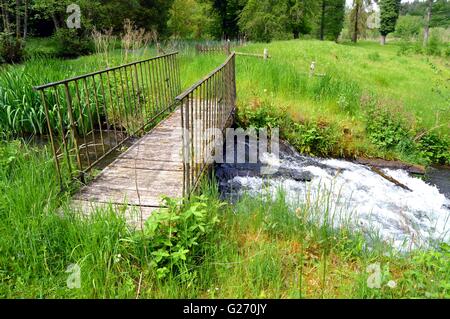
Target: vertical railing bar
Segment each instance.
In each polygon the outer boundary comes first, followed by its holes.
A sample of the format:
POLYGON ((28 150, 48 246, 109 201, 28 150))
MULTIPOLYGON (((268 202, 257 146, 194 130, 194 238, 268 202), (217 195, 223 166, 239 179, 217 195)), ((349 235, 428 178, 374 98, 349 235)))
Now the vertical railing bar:
POLYGON ((155 66, 154 70, 155 74, 156 81, 155 82, 155 89, 157 96, 158 101, 157 106, 158 104, 157 112, 159 112, 163 107, 162 102, 163 104, 161 93, 159 88, 160 86, 159 66, 158 60, 154 60, 156 61, 153 61, 155 66))
POLYGON ((148 114, 147 115, 148 118, 151 118, 153 113, 152 108, 152 98, 150 85, 151 81, 150 80, 150 76, 149 71, 147 67, 147 64, 144 62, 141 66, 141 71, 143 68, 143 75, 145 79, 145 84, 146 88, 145 90, 147 97, 146 101, 147 101, 146 109, 148 114))
POLYGON ((165 73, 163 59, 161 58, 162 59, 158 59, 160 74, 160 78, 161 82, 160 83, 159 90, 161 91, 163 104, 163 110, 167 105, 167 96, 165 78, 165 73))
MULTIPOLYGON (((143 109, 140 102, 141 98, 140 97, 139 84, 138 73, 136 64, 134 64, 135 73, 134 79, 135 77, 136 83, 136 90, 133 81, 134 83, 133 77, 133 75, 131 79, 133 88, 133 95, 135 95, 135 101, 137 97, 137 109, 138 107, 137 113, 134 115, 137 116, 140 114, 142 118, 141 117, 142 123, 138 117, 137 121, 139 124, 138 123, 138 127, 145 125, 144 124, 144 117, 143 109)), ((144 134, 144 127, 142 130, 142 134, 144 134)), ((133 68, 134 67, 130 67, 131 72, 133 68)))
MULTIPOLYGON (((120 118, 120 114, 116 119, 115 104, 113 101, 113 97, 110 78, 110 73, 108 72, 106 72, 107 77, 107 81, 108 85, 110 102, 112 114, 114 121, 114 122, 122 120, 120 118)), ((117 127, 116 123, 112 123, 112 125, 114 129, 115 140, 116 144, 115 142, 116 147, 119 144, 117 132, 117 127)), ((118 93, 117 91, 116 94, 118 93)))
POLYGON ((171 81, 171 75, 170 66, 171 68, 170 61, 170 57, 165 57, 164 60, 165 60, 166 76, 166 83, 168 96, 167 103, 168 107, 172 102, 173 97, 173 93, 171 90, 170 79, 171 81))
POLYGON ((43 102, 45 114, 47 119, 47 124, 49 132, 50 139, 56 170, 61 190, 63 186, 61 171, 61 169, 59 164, 59 160, 57 155, 56 146, 54 139, 52 125, 49 114, 48 105, 48 104, 45 97, 45 92, 42 90, 40 90, 42 102, 43 102))
POLYGON ((64 149, 64 153, 65 153, 69 171, 69 174, 71 178, 73 177, 73 173, 71 165, 70 152, 70 151, 67 144, 64 129, 64 122, 61 113, 61 106, 60 106, 58 89, 57 85, 53 87, 55 94, 56 106, 61 128, 61 133, 62 141, 64 149))
MULTIPOLYGON (((147 102, 148 97, 145 95, 147 95, 146 86, 146 77, 144 77, 144 76, 141 63, 139 63, 139 67, 141 78, 141 86, 140 91, 142 95, 143 103, 142 111, 143 113, 143 124, 145 124, 148 117, 148 112, 147 108, 148 100, 147 102)), ((143 129, 145 133, 145 126, 143 129)))
POLYGON ((79 106, 79 109, 81 124, 83 132, 83 138, 85 151, 87 159, 87 162, 89 167, 91 166, 89 149, 87 139, 86 141, 86 136, 88 133, 88 131, 84 123, 84 113, 82 108, 82 104, 79 87, 78 82, 78 80, 74 82, 75 84, 76 93, 79 106))
POLYGON ((190 139, 191 147, 191 179, 190 184, 194 186, 195 176, 194 177, 195 170, 195 155, 194 142, 195 144, 194 136, 195 138, 194 132, 195 134, 194 127, 194 120, 193 103, 193 99, 192 92, 189 96, 190 114, 191 114, 190 123, 190 129, 191 141, 190 139))
POLYGON ((182 195, 184 199, 187 196, 186 179, 186 141, 185 124, 184 120, 185 116, 184 100, 181 100, 179 104, 181 119, 181 133, 182 151, 182 155, 183 175, 183 188, 182 195))
POLYGON ((189 98, 189 94, 185 99, 186 106, 185 107, 186 114, 185 125, 185 132, 190 137, 186 138, 186 139, 188 151, 187 152, 188 156, 185 158, 186 164, 186 172, 185 170, 186 178, 186 185, 187 193, 188 197, 190 195, 191 175, 191 170, 190 166, 192 154, 191 143, 191 139, 190 134, 191 136, 190 123, 190 111, 189 98))
POLYGON ((199 88, 198 88, 194 91, 195 99, 194 98, 195 105, 196 119, 195 123, 196 127, 196 154, 197 152, 196 161, 196 175, 198 179, 201 156, 200 149, 200 141, 201 143, 200 136, 201 131, 199 117, 200 113, 199 108, 200 104, 199 93, 199 88))
MULTIPOLYGON (((128 76, 127 68, 124 68, 125 78, 126 85, 127 89, 127 94, 131 109, 131 113, 132 117, 131 116, 132 121, 133 121, 133 119, 136 115, 136 107, 135 98, 134 100, 135 95, 130 93, 130 88, 128 76)), ((132 122, 132 126, 130 129, 130 132, 134 132, 135 131, 134 127, 134 123, 132 122)), ((132 80, 132 73, 130 76, 132 80)), ((133 94, 134 92, 134 85, 133 87, 133 94)), ((133 79, 132 81, 132 86, 133 84, 133 79)), ((133 69, 131 68, 130 68, 131 70, 133 69)))
POLYGON ((97 120, 99 127, 100 140, 101 140, 103 154, 102 155, 106 153, 104 137, 103 136, 102 122, 101 121, 99 105, 98 99, 98 95, 97 84, 94 76, 91 77, 92 81, 94 90, 93 94, 94 94, 95 107, 97 116, 97 120))
MULTIPOLYGON (((123 107, 124 114, 127 127, 123 129, 125 129, 124 135, 128 133, 128 131, 132 131, 132 129, 129 122, 128 115, 127 105, 125 93, 125 86, 123 82, 122 73, 120 69, 118 74, 119 74, 121 90, 122 93, 123 107)), ((116 87, 117 85, 117 79, 116 81, 116 87)))
POLYGON ((157 114, 157 109, 158 109, 157 105, 158 101, 157 100, 157 96, 155 90, 155 86, 154 69, 152 68, 152 64, 149 62, 147 65, 148 70, 149 74, 150 88, 152 100, 152 107, 151 105, 152 110, 152 114, 157 114))
MULTIPOLYGON (((72 103, 72 99, 69 91, 69 87, 67 81, 64 85, 68 110, 68 115, 70 123, 70 127, 71 137, 73 141, 74 144, 77 161, 78 162, 79 172, 83 172, 83 167, 80 155, 79 150, 76 134, 77 127, 74 121, 73 114, 72 103)), ((84 176, 82 176, 83 181, 84 180, 84 176)))
MULTIPOLYGON (((108 137, 111 132, 110 120, 109 118, 107 102, 107 98, 106 98, 102 74, 99 74, 100 80, 100 84, 103 101, 103 110, 105 118, 107 131, 108 133, 108 137)), ((110 139, 110 138, 107 139, 111 140, 110 139)))
POLYGON ((168 103, 167 92, 166 84, 166 80, 165 59, 163 58, 159 59, 159 60, 161 75, 161 80, 160 89, 162 93, 163 97, 164 105, 164 107, 165 109, 168 103))
MULTIPOLYGON (((86 78, 83 78, 83 82, 85 90, 86 105, 88 110, 88 115, 90 123, 92 127, 91 133, 92 133, 93 142, 95 158, 97 161, 98 157, 96 143, 97 143, 95 135, 94 120, 92 119, 91 108, 90 97, 86 78)), ((85 146, 88 147, 88 145, 85 146)))

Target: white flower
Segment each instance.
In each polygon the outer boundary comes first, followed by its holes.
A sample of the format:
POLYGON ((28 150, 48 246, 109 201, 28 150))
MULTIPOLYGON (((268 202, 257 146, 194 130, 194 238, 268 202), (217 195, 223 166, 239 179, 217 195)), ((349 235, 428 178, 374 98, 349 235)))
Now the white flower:
POLYGON ((394 289, 397 287, 397 283, 394 281, 392 280, 388 282, 387 285, 389 288, 394 289))

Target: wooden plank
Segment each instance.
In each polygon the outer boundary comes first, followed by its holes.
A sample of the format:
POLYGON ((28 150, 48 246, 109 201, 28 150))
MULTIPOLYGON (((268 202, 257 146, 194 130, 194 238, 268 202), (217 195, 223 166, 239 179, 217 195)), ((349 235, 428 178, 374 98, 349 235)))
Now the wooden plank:
POLYGON ((93 213, 106 212, 112 211, 113 212, 124 217, 128 224, 135 228, 141 228, 144 224, 147 219, 154 213, 165 208, 153 207, 144 207, 132 206, 120 204, 111 204, 85 201, 81 200, 73 200, 71 203, 71 209, 75 212, 87 217, 91 216, 93 213))
MULTIPOLYGON (((182 173, 183 168, 183 164, 180 162, 164 162, 159 160, 151 159, 140 159, 140 160, 125 158, 121 158, 116 161, 110 165, 110 168, 113 169, 116 167, 130 168, 133 169, 135 168, 139 170, 158 170, 177 171, 181 171, 182 173)), ((141 172, 138 173, 141 174, 141 172)))

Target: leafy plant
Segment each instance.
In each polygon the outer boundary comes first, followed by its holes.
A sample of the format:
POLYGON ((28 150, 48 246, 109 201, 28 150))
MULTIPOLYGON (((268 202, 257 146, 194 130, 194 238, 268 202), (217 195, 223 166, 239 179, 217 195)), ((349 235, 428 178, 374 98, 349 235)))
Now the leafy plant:
POLYGON ((450 139, 447 137, 438 135, 438 134, 432 132, 426 134, 421 137, 418 143, 418 148, 420 152, 421 157, 432 163, 436 163, 443 164, 450 163, 450 139))
POLYGON ((195 263, 198 253, 201 249, 204 240, 213 232, 216 225, 219 221, 217 214, 218 203, 215 208, 206 196, 199 196, 194 198, 188 207, 184 207, 181 202, 167 197, 163 199, 168 209, 163 209, 156 213, 152 214, 145 224, 144 233, 145 238, 148 245, 148 251, 152 257, 150 265, 156 272, 158 278, 162 279, 166 277, 170 274, 175 275, 180 275, 184 280, 192 279, 195 275, 191 268, 195 263))
POLYGON ((366 130, 372 143, 384 150, 391 150, 395 148, 403 148, 403 150, 412 146, 412 138, 405 122, 402 118, 392 111, 387 108, 377 107, 371 107, 367 113, 367 123, 366 130))
POLYGON ((95 45, 93 41, 88 37, 84 35, 73 29, 65 29, 61 28, 56 32, 54 36, 57 43, 57 52, 58 56, 66 58, 71 58, 90 54, 95 51, 95 45))
POLYGON ((9 33, 0 33, 0 63, 2 59, 5 63, 18 63, 22 61, 24 57, 25 53, 24 48, 24 44, 22 40, 15 37, 9 33))

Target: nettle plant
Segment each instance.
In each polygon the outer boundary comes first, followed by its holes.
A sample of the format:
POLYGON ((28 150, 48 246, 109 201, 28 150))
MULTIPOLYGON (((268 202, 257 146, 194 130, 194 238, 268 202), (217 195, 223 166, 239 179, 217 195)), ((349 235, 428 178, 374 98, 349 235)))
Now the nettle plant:
MULTIPOLYGON (((215 227, 219 221, 217 214, 218 210, 223 204, 216 202, 211 202, 207 196, 203 196, 194 197, 188 205, 184 206, 181 201, 165 197, 164 201, 167 208, 151 215, 149 219, 146 221, 143 233, 150 260, 150 267, 155 271, 157 279, 163 279, 169 276, 179 276, 182 281, 191 280, 195 278, 195 273, 192 269, 208 242, 207 239, 213 232, 215 227)), ((137 234, 138 237, 142 235, 137 234)))

